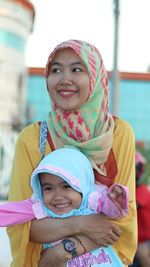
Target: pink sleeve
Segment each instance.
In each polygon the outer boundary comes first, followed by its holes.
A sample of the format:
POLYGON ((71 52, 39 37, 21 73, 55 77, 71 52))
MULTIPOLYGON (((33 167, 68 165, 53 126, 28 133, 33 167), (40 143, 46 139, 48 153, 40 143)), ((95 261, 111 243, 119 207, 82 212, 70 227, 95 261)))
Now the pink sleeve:
POLYGON ((4 227, 13 225, 18 224, 24 223, 31 220, 35 218, 35 216, 33 212, 32 205, 33 203, 31 199, 27 199, 19 202, 8 202, 0 205, 0 227, 4 227))
POLYGON ((125 200, 124 207, 121 209, 118 208, 111 200, 108 196, 108 192, 112 192, 111 191, 116 184, 113 184, 108 190, 104 192, 103 199, 103 203, 101 211, 102 212, 108 216, 114 218, 120 218, 126 216, 128 212, 129 195, 129 192, 127 187, 125 186, 119 185, 122 189, 123 191, 124 189, 125 196, 125 200))
POLYGON ((110 217, 114 218, 118 218, 126 216, 128 212, 129 193, 128 188, 124 186, 120 185, 119 186, 124 190, 125 194, 125 203, 123 209, 118 209, 118 208, 110 199, 107 194, 112 190, 115 184, 108 189, 105 185, 105 187, 102 185, 97 185, 94 192, 91 193, 88 200, 88 207, 97 212, 98 213, 102 212, 103 213, 110 217))

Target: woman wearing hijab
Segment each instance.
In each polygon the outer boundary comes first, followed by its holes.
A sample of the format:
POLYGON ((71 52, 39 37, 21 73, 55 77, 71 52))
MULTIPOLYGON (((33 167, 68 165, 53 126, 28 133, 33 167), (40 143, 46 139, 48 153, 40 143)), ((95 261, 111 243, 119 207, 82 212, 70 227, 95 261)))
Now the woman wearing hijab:
MULTIPOLYGON (((97 48, 90 44, 83 41, 73 40, 69 40, 58 45, 49 56, 45 72, 47 87, 51 102, 51 111, 48 116, 47 122, 48 132, 45 154, 46 156, 51 151, 66 146, 74 146, 80 149, 91 162, 95 176, 95 182, 110 186, 115 183, 127 186, 130 194, 129 207, 129 213, 127 217, 121 220, 113 221, 101 215, 82 216, 77 219, 68 218, 64 220, 44 219, 39 222, 35 220, 30 223, 9 228, 8 230, 12 251, 13 261, 11 267, 16 267, 31 266, 35 267, 40 257, 41 246, 38 243, 51 242, 71 235, 78 234, 83 241, 88 243, 88 250, 94 249, 102 245, 104 246, 113 245, 114 249, 122 260, 125 265, 131 264, 135 253, 137 241, 136 207, 135 200, 135 142, 133 130, 127 122, 118 118, 113 118, 108 109, 109 86, 107 73, 104 67, 102 58, 97 48), (32 263, 28 261, 32 258, 32 263)), ((40 130, 39 123, 33 123, 24 129, 18 138, 12 171, 9 196, 10 201, 18 201, 31 197, 31 190, 29 184, 29 180, 31 173, 37 166, 41 158, 41 154, 39 150, 39 142, 40 130)), ((58 251, 51 250, 46 253, 52 266, 66 266, 60 264, 64 259, 64 254, 59 249, 59 255, 53 261, 53 254, 58 251)))

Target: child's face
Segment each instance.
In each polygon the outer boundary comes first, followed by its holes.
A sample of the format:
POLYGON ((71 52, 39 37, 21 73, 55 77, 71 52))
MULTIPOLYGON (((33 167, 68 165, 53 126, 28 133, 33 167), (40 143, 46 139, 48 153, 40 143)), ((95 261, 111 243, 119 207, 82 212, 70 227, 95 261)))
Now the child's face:
POLYGON ((63 214, 67 213, 76 208, 79 208, 81 204, 82 198, 81 194, 75 190, 66 182, 58 176, 52 174, 46 173, 41 173, 40 176, 41 187, 42 189, 43 201, 46 207, 51 210, 55 213, 60 215, 63 214))

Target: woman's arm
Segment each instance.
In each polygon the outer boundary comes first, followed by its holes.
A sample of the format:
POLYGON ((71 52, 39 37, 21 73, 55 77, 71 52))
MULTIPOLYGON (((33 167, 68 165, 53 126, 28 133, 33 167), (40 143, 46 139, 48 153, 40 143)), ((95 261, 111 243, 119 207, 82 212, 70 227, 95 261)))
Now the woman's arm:
MULTIPOLYGON (((77 216, 64 219, 55 219, 47 218, 40 220, 33 220, 31 224, 30 233, 30 240, 33 242, 37 242, 42 243, 56 241, 68 237, 74 241, 79 256, 87 252, 95 249, 101 246, 106 247, 113 244, 118 241, 121 234, 121 232, 106 216, 102 215, 90 215, 88 216, 77 216), (81 243, 77 240, 78 238, 81 240, 81 243), (73 237, 76 235, 77 239, 73 237)), ((56 267, 61 267, 66 266, 66 262, 72 258, 70 254, 64 250, 62 243, 49 249, 44 250, 41 256, 38 267, 46 267, 51 266, 56 267)))
MULTIPOLYGON (((34 220, 31 222, 30 233, 30 241, 35 242, 42 243, 53 242, 64 238, 68 236, 77 235, 83 235, 90 239, 99 246, 104 245, 102 246, 107 246, 114 243, 114 242, 118 241, 119 237, 120 237, 121 233, 120 229, 105 216, 105 215, 100 214, 96 215, 80 216, 71 217, 64 219, 57 219, 47 218, 40 220, 34 220)), ((88 251, 92 249, 92 247, 89 247, 88 251)))
POLYGON ((129 265, 132 261, 136 251, 137 243, 137 220, 136 211, 135 188, 136 190, 135 181, 135 139, 134 134, 132 129, 128 123, 122 120, 116 119, 115 124, 114 138, 113 149, 114 155, 117 162, 118 173, 115 182, 128 187, 129 191, 129 210, 128 215, 124 218, 116 222, 116 223, 122 231, 122 234, 118 242, 114 244, 114 247, 125 264, 129 265), (128 245, 130 239, 130 250, 128 245))

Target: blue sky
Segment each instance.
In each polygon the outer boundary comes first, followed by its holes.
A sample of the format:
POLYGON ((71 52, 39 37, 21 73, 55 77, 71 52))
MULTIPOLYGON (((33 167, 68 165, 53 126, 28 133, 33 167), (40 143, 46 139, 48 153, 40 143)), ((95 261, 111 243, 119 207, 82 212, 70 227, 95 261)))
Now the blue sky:
MULTIPOLYGON (((95 44, 101 53, 107 70, 112 70, 113 66, 114 42, 114 0, 78 0, 74 1, 70 0, 30 0, 35 6, 36 15, 33 33, 29 35, 27 47, 26 60, 27 66, 35 67, 44 67, 46 63, 49 53, 58 43, 67 39, 73 38, 85 40, 95 44)), ((150 18, 149 14, 150 10, 150 0, 120 0, 119 32, 118 55, 118 67, 120 71, 146 72, 150 63, 150 18)))

